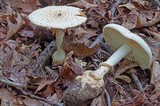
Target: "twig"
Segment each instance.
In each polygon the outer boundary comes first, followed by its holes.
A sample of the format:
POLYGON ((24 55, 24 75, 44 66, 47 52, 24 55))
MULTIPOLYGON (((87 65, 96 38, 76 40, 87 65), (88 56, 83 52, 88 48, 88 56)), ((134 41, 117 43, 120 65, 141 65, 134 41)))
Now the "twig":
POLYGON ((29 93, 25 91, 22 89, 16 87, 16 89, 20 91, 22 95, 24 95, 33 99, 42 101, 47 103, 51 105, 51 106, 55 106, 57 104, 50 101, 47 100, 47 99, 39 97, 31 93, 29 93))
POLYGON ((105 51, 108 51, 106 52, 110 55, 114 53, 113 52, 110 47, 103 42, 101 40, 100 45, 105 51))
POLYGON ((107 90, 106 89, 104 90, 107 98, 107 102, 108 106, 111 106, 111 99, 109 94, 107 90))
POLYGON ((30 98, 43 101, 51 105, 52 106, 62 106, 60 104, 54 103, 50 101, 48 101, 48 100, 37 96, 33 94, 27 92, 22 89, 22 88, 26 88, 20 84, 9 81, 7 78, 1 77, 0 79, 0 83, 1 82, 15 88, 21 92, 23 96, 24 95, 30 97, 30 98))
POLYGON ((121 85, 120 85, 116 82, 111 79, 108 78, 109 81, 113 83, 120 88, 123 94, 126 95, 127 95, 125 91, 121 85))
POLYGON ((160 1, 158 0, 154 0, 154 1, 158 6, 160 9, 160 1))
POLYGON ((4 77, 0 77, 0 82, 1 82, 10 86, 14 87, 25 88, 23 85, 18 83, 12 82, 6 78, 4 77))
POLYGON ((112 5, 111 10, 111 16, 114 17, 117 6, 123 1, 121 0, 116 0, 114 4, 112 5))
POLYGON ((95 46, 95 45, 100 43, 103 38, 103 34, 101 34, 103 33, 99 34, 95 40, 90 46, 89 48, 91 48, 95 46))
POLYGON ((134 69, 130 69, 131 75, 138 89, 138 90, 143 91, 144 91, 144 90, 141 83, 138 78, 136 74, 135 73, 136 70, 134 69))
POLYGON ((39 56, 39 57, 36 58, 33 62, 33 63, 28 71, 28 74, 34 75, 34 76, 40 73, 41 71, 41 66, 42 68, 45 64, 45 63, 53 53, 56 49, 55 43, 53 40, 44 50, 39 56))

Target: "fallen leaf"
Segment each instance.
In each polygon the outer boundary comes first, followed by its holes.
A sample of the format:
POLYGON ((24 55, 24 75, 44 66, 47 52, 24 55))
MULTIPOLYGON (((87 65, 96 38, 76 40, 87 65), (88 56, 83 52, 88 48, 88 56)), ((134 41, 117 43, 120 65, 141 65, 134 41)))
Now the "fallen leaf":
POLYGON ((0 90, 0 96, 1 106, 19 106, 20 104, 17 99, 9 90, 2 88, 0 90))
POLYGON ((6 40, 10 39, 16 32, 17 34, 17 30, 18 32, 24 23, 24 21, 23 21, 21 16, 19 15, 21 14, 17 14, 17 19, 16 17, 17 24, 13 24, 10 20, 9 17, 7 18, 8 28, 9 29, 7 33, 6 40))
POLYGON ((47 87, 52 85, 56 80, 46 80, 48 81, 44 81, 36 83, 38 85, 39 85, 35 92, 36 93, 41 91, 45 91, 43 90, 47 89, 47 87))
POLYGON ((46 89, 42 92, 41 96, 43 97, 47 97, 51 94, 53 94, 55 90, 53 85, 48 85, 46 89))
POLYGON ((57 103, 59 102, 59 99, 56 92, 55 94, 50 97, 47 97, 48 100, 51 101, 56 104, 57 103))
POLYGON ((146 98, 146 94, 145 93, 141 93, 139 94, 134 98, 129 102, 131 103, 122 104, 125 106, 142 106, 144 103, 146 98))
POLYGON ((115 78, 119 77, 120 75, 121 74, 127 70, 136 66, 139 66, 137 64, 126 59, 125 60, 121 62, 115 73, 115 78))
POLYGON ((30 13, 37 8, 38 2, 37 1, 39 0, 22 0, 24 1, 20 0, 13 0, 15 1, 9 0, 10 1, 6 0, 7 5, 8 3, 12 8, 23 9, 21 10, 25 13, 30 13))
POLYGON ((27 30, 23 30, 19 32, 20 35, 24 37, 30 37, 30 38, 34 36, 34 32, 32 31, 27 30))
POLYGON ((31 98, 25 96, 23 100, 21 100, 23 103, 23 105, 30 106, 43 106, 43 104, 39 101, 35 99, 31 99, 31 98))
POLYGON ((154 60, 152 64, 151 71, 151 78, 150 83, 155 85, 155 89, 154 90, 155 92, 159 92, 160 90, 160 73, 159 68, 160 70, 160 66, 159 62, 154 60))
POLYGON ((132 3, 137 7, 139 7, 139 9, 148 9, 150 5, 150 2, 146 0, 132 0, 132 3))
POLYGON ((146 27, 145 30, 149 35, 153 36, 153 37, 156 41, 160 42, 160 32, 154 27, 147 29, 146 27))
POLYGON ((122 25, 125 27, 129 29, 138 28, 149 26, 151 26, 159 22, 160 19, 159 14, 160 16, 160 11, 156 11, 142 10, 138 12, 139 11, 132 10, 129 14, 125 14, 123 17, 123 21, 122 25))
POLYGON ((115 78, 118 79, 119 79, 124 81, 128 83, 131 83, 131 78, 125 75, 120 75, 115 78))
POLYGON ((122 5, 119 5, 118 8, 124 8, 124 7, 130 10, 130 11, 136 9, 138 9, 130 2, 122 5))
POLYGON ((84 69, 80 67, 80 65, 75 62, 74 61, 72 55, 73 57, 73 52, 70 52, 67 56, 64 62, 62 71, 61 71, 60 75, 63 79, 71 81, 73 81, 77 75, 81 75, 84 70, 82 70, 84 69))
POLYGON ((81 8, 86 7, 84 8, 89 8, 98 7, 98 5, 89 3, 88 2, 84 0, 82 0, 72 3, 67 4, 70 6, 76 6, 81 8))
POLYGON ((72 36, 69 36, 65 37, 65 41, 64 39, 62 46, 64 50, 68 52, 73 51, 74 55, 82 57, 88 57, 96 53, 99 48, 99 45, 96 45, 92 48, 90 48, 83 44, 74 42, 73 39, 73 37, 72 36))

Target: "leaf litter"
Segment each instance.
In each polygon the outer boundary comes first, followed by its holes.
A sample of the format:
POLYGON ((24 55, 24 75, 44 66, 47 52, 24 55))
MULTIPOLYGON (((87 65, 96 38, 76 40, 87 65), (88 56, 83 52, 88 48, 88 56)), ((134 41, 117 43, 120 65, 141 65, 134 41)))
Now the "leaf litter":
POLYGON ((1 83, 0 96, 1 104, 10 103, 10 105, 34 105, 38 106, 45 105, 49 105, 63 103, 62 99, 63 93, 67 87, 73 83, 76 76, 81 75, 83 71, 96 69, 98 64, 103 61, 102 58, 107 60, 108 54, 112 53, 110 49, 106 49, 98 44, 105 41, 99 40, 91 47, 92 44, 101 33, 103 26, 109 23, 115 23, 120 24, 131 30, 133 32, 138 34, 147 41, 151 48, 154 57, 152 65, 149 69, 143 70, 138 67, 135 63, 131 63, 126 58, 115 67, 115 72, 109 74, 105 77, 106 89, 111 100, 111 103, 106 100, 107 95, 105 92, 91 102, 91 106, 104 106, 109 103, 115 106, 125 106, 158 105, 160 104, 159 99, 160 81, 159 77, 160 73, 160 47, 159 43, 160 39, 160 16, 159 5, 157 0, 150 1, 146 0, 70 0, 60 1, 44 0, 5 0, 7 1, 2 0, 0 6, 0 72, 1 77, 7 78, 10 83, 14 83, 10 86, 9 83, 5 83, 0 79, 1 83), (63 65, 59 66, 52 66, 51 61, 51 57, 45 62, 45 66, 40 67, 40 76, 33 76, 27 72, 28 70, 35 59, 40 56, 40 54, 46 47, 55 38, 48 29, 43 29, 36 26, 29 22, 27 18, 28 14, 35 10, 35 9, 50 5, 58 5, 70 5, 82 8, 84 11, 88 19, 86 23, 74 29, 67 29, 65 38, 63 45, 67 53, 66 59, 63 65), (130 69, 137 70, 134 72, 145 91, 140 91, 137 86, 134 79, 131 76, 130 69), (20 84, 26 89, 21 88, 17 88, 17 92, 14 85, 20 84), (20 95, 18 91, 22 91, 20 95), (9 86, 4 86, 8 84, 9 86))

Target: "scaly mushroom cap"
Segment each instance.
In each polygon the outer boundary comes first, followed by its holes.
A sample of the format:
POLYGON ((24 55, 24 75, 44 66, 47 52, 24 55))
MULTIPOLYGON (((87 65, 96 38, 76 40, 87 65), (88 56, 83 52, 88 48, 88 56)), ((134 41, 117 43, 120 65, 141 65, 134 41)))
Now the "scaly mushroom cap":
POLYGON ((128 57, 136 61, 141 67, 142 68, 144 69, 149 67, 151 63, 152 59, 152 55, 151 51, 149 47, 143 39, 135 34, 134 34, 127 29, 122 26, 115 24, 110 24, 106 25, 103 29, 104 38, 105 38, 107 44, 115 51, 119 48, 124 44, 127 44, 131 49, 131 53, 126 57, 128 57))
POLYGON ((82 10, 76 7, 68 6, 47 6, 49 7, 45 7, 34 11, 29 15, 29 20, 36 25, 49 28, 62 29, 64 29, 74 27, 79 25, 85 22, 87 19, 82 12, 82 10))

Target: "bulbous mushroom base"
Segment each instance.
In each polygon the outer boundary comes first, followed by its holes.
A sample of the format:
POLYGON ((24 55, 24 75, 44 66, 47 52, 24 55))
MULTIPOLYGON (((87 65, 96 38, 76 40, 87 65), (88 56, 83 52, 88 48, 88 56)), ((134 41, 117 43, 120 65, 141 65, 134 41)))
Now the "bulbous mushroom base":
POLYGON ((63 63, 65 59, 65 51, 62 49, 58 50, 52 55, 52 64, 54 65, 58 65, 63 64, 63 63))
POLYGON ((65 106, 88 106, 92 101, 94 99, 100 95, 103 90, 103 87, 104 83, 103 79, 99 78, 96 75, 95 77, 93 71, 87 71, 85 72, 84 72, 82 76, 78 76, 76 79, 75 83, 69 86, 65 91, 63 97, 63 99, 65 106))
POLYGON ((100 95, 103 89, 103 87, 104 83, 103 78, 99 78, 93 71, 87 71, 85 72, 84 72, 82 76, 78 76, 76 79, 75 83, 69 86, 64 93, 63 98, 63 100, 65 104, 65 106, 89 106, 89 105, 92 101, 92 100, 100 95))

